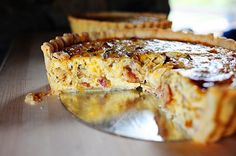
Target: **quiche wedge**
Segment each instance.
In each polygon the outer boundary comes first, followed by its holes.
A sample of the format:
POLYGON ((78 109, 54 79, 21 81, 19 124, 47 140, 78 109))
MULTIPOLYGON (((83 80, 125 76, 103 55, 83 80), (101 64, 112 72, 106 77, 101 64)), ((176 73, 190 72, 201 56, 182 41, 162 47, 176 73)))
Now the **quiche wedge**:
POLYGON ((203 143, 214 142, 226 136, 232 135, 236 130, 236 42, 228 39, 215 37, 211 34, 207 35, 195 35, 191 33, 173 32, 169 30, 157 29, 133 29, 120 32, 111 31, 75 34, 66 34, 44 43, 41 47, 44 55, 48 78, 52 91, 56 93, 67 90, 77 91, 90 90, 125 90, 138 88, 155 95, 158 100, 158 107, 165 112, 166 118, 170 120, 190 138, 195 141, 203 143))
POLYGON ((90 32, 96 31, 119 30, 127 29, 140 28, 162 28, 164 29, 171 28, 172 22, 171 22, 167 20, 167 16, 165 14, 155 13, 141 13, 121 12, 99 12, 95 13, 86 13, 75 16, 68 16, 68 20, 70 24, 71 29, 73 33, 90 32))

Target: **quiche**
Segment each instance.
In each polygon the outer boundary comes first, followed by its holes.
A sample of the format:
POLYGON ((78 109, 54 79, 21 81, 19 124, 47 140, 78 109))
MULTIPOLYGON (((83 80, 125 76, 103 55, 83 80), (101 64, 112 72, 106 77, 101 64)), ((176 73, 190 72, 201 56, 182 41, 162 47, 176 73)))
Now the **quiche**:
POLYGON ((131 30, 115 31, 74 34, 66 34, 44 43, 41 47, 44 55, 49 83, 53 92, 58 93, 62 91, 106 90, 104 91, 117 90, 126 90, 138 88, 140 90, 156 95, 158 107, 165 112, 166 119, 170 120, 190 138, 195 141, 201 143, 214 142, 223 137, 231 135, 236 131, 236 44, 234 40, 216 37, 211 34, 207 35, 195 35, 191 33, 174 32, 169 30, 159 29, 133 29, 131 30))
POLYGON ((68 20, 70 24, 72 32, 74 33, 89 32, 98 31, 117 30, 139 28, 162 28, 164 29, 171 28, 172 23, 171 22, 167 20, 167 16, 165 14, 151 13, 141 13, 119 12, 99 12, 97 13, 86 13, 75 16, 68 16, 68 20))

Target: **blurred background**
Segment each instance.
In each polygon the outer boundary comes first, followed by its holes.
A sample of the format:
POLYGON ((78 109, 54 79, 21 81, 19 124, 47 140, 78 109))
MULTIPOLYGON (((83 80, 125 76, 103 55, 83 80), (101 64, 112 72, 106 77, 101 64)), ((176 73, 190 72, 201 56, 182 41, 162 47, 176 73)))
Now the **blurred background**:
POLYGON ((195 31, 193 32, 200 33, 208 33, 210 32, 215 34, 216 35, 221 36, 223 32, 227 31, 231 29, 236 28, 236 0, 169 0, 169 2, 171 6, 171 11, 169 17, 169 19, 173 21, 173 29, 177 30, 179 29, 186 28, 190 28, 195 31))
POLYGON ((154 12, 165 13, 169 15, 169 20, 173 21, 173 30, 191 29, 196 33, 209 33, 211 32, 221 37, 224 33, 228 38, 233 36, 226 31, 236 28, 236 0, 162 0, 1 0, 0 11, 0 20, 1 18, 0 27, 0 63, 1 63, 12 42, 16 36, 23 33, 56 32, 70 32, 69 25, 67 19, 67 15, 87 12, 106 11, 118 11, 141 12, 154 12))

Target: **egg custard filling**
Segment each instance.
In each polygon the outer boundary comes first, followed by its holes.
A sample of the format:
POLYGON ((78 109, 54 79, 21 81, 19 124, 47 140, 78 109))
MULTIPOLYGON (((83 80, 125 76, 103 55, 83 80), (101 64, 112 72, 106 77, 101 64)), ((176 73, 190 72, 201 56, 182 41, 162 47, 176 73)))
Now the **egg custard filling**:
POLYGON ((132 31, 111 33, 107 32, 101 33, 66 34, 42 45, 49 83, 53 92, 68 91, 101 90, 122 90, 137 89, 156 95, 158 107, 163 111, 167 119, 171 121, 190 138, 195 141, 203 143, 216 141, 223 137, 233 134, 236 130, 236 52, 236 42, 234 41, 221 38, 216 38, 211 35, 198 35, 188 34, 166 30, 136 30, 132 31))

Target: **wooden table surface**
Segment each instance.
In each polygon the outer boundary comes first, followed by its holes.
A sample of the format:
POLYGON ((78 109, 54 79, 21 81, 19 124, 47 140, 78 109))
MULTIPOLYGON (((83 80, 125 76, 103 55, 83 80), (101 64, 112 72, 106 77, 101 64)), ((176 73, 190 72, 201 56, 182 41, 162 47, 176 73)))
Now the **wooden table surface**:
POLYGON ((109 155, 114 156, 141 156, 162 155, 167 156, 178 155, 182 156, 187 155, 205 155, 209 156, 216 155, 236 155, 236 136, 222 140, 218 143, 209 145, 200 145, 188 142, 177 142, 161 143, 136 140, 115 136, 98 131, 78 122, 69 112, 67 112, 56 96, 47 97, 42 103, 35 105, 29 105, 23 102, 25 95, 29 92, 42 91, 47 89, 48 85, 45 70, 43 57, 40 48, 42 42, 51 38, 51 35, 36 34, 32 35, 25 35, 18 37, 12 47, 8 58, 0 73, 0 156, 54 156, 60 156, 62 155, 73 156, 77 155, 86 156, 96 155, 103 156, 109 155))

